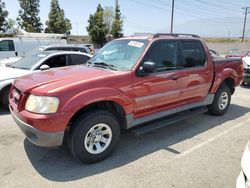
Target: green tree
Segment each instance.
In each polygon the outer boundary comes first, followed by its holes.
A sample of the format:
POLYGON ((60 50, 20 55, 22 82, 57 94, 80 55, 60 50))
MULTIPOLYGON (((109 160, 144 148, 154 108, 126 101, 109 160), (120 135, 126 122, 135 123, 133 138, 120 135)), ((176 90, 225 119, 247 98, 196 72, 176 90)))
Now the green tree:
POLYGON ((17 17, 17 21, 20 27, 26 31, 29 32, 42 32, 43 30, 43 26, 40 19, 39 15, 40 9, 39 11, 40 5, 39 6, 40 0, 19 0, 19 3, 21 8, 19 11, 19 16, 17 17))
POLYGON ((4 32, 3 33, 7 31, 8 29, 8 23, 7 19, 8 15, 8 11, 6 9, 5 2, 4 2, 1 0, 0 1, 0 32, 4 32))
POLYGON ((89 25, 86 28, 92 41, 93 42, 99 45, 103 46, 106 41, 106 37, 108 33, 108 29, 107 26, 104 21, 104 10, 100 4, 99 4, 96 11, 94 15, 91 14, 88 21, 89 25))
POLYGON ((112 26, 111 34, 112 34, 114 38, 119 38, 123 36, 122 30, 123 32, 122 26, 123 28, 123 22, 121 18, 121 14, 120 7, 118 3, 118 0, 116 1, 115 14, 112 26))
POLYGON ((18 25, 15 20, 14 20, 10 18, 8 20, 8 27, 7 32, 15 35, 16 34, 22 34, 22 32, 21 32, 19 27, 18 26, 18 25))
POLYGON ((111 34, 111 30, 114 17, 114 11, 112 6, 110 7, 105 7, 104 10, 104 22, 106 25, 108 30, 108 34, 111 34))
POLYGON ((47 27, 45 30, 46 33, 60 33, 58 34, 70 33, 70 31, 72 28, 72 27, 71 23, 69 19, 65 18, 65 14, 63 9, 61 9, 59 4, 58 0, 52 0, 50 9, 49 18, 46 22, 47 27))

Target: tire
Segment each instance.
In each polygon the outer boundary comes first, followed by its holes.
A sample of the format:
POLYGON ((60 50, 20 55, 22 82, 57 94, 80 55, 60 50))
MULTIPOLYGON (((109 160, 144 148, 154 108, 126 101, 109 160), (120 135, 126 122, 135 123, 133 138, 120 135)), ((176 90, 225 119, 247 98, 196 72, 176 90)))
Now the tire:
POLYGON ((218 89, 216 93, 212 104, 208 106, 208 110, 210 114, 218 116, 223 115, 227 112, 231 102, 231 91, 229 87, 227 85, 223 84, 224 85, 221 85, 219 89, 218 89))
POLYGON ((76 120, 71 127, 66 139, 67 144, 70 151, 76 159, 82 162, 87 163, 94 163, 103 160, 109 156, 112 152, 117 144, 120 138, 120 127, 118 122, 114 115, 106 111, 98 110, 89 112, 82 117, 76 120))
POLYGON ((8 109, 9 103, 9 89, 5 89, 2 93, 1 97, 2 95, 2 101, 1 102, 2 104, 4 109, 8 109))

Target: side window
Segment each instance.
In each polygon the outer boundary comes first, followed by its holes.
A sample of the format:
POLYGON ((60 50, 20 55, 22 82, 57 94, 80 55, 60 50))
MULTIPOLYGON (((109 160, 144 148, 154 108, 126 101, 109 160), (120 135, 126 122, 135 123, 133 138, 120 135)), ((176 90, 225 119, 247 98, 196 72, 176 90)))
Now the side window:
POLYGON ((199 41, 181 41, 182 50, 183 58, 184 58, 183 67, 200 67, 205 65, 206 61, 206 54, 203 47, 199 41))
MULTIPOLYGON (((86 49, 84 48, 79 48, 78 52, 79 51, 84 53, 88 53, 86 49)), ((76 51, 76 50, 75 49, 75 51, 76 51)))
POLYGON ((68 51, 75 51, 71 48, 63 47, 57 50, 68 51))
POLYGON ((47 65, 51 68, 62 67, 67 65, 66 60, 66 55, 58 55, 53 57, 52 57, 47 60, 42 64, 45 64, 47 65))
POLYGON ((162 72, 171 70, 175 70, 177 62, 177 59, 178 45, 176 41, 164 40, 165 41, 160 41, 153 44, 151 48, 145 56, 144 58, 144 62, 149 61, 155 62, 157 67, 156 72, 162 72))
POLYGON ((90 58, 88 56, 73 54, 69 55, 68 54, 69 64, 70 65, 76 65, 83 64, 87 63, 87 62, 90 58))
POLYGON ((0 41, 0 51, 15 51, 14 43, 13 40, 2 40, 4 41, 0 41))
POLYGON ((52 48, 48 48, 44 51, 53 51, 57 50, 57 48, 51 47, 52 48))

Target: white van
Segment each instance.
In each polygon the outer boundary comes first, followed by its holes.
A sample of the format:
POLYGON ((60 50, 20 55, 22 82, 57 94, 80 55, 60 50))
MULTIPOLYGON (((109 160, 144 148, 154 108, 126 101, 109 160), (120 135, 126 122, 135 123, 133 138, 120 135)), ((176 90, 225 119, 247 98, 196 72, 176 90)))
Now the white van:
POLYGON ((0 59, 19 56, 24 56, 32 50, 41 46, 47 46, 51 44, 67 44, 67 42, 65 39, 57 38, 42 38, 34 37, 18 36, 20 37, 6 38, 0 38, 0 59))

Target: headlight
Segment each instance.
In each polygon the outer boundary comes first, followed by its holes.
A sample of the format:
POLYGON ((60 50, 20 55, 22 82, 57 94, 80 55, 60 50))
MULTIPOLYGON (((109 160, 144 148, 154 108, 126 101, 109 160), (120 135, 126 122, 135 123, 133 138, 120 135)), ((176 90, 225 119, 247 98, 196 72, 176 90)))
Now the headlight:
POLYGON ((45 114, 53 113, 57 112, 57 111, 59 104, 59 99, 55 97, 40 96, 30 95, 26 103, 25 108, 26 110, 31 112, 45 114))

